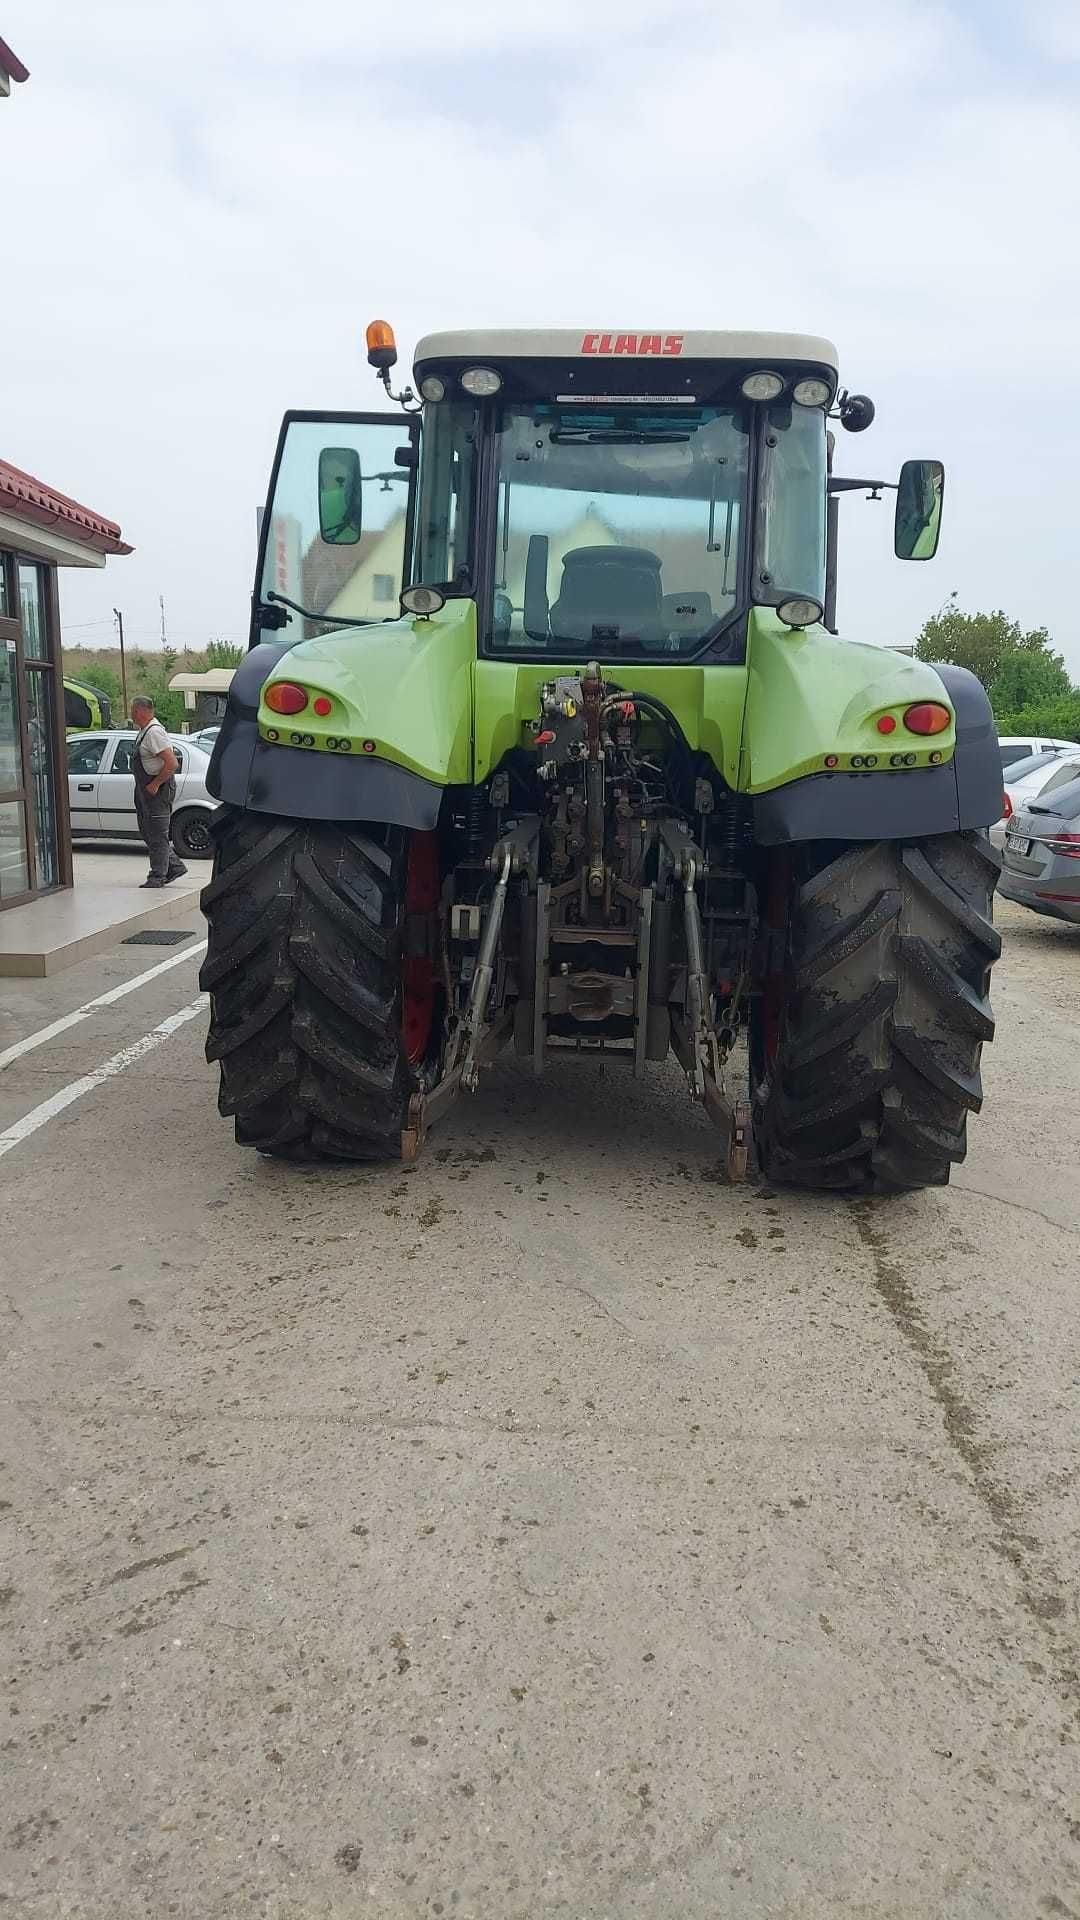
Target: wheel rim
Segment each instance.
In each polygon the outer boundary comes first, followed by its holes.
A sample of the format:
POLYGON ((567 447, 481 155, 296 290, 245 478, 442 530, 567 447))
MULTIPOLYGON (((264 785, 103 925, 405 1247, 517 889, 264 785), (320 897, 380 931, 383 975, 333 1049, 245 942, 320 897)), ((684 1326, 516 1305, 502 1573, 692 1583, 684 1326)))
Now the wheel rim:
MULTIPOLYGON (((406 952, 402 956, 402 1034, 404 1050, 411 1065, 420 1066, 429 1052, 435 1013, 436 973, 430 952, 406 952)), ((437 836, 435 832, 414 831, 410 836, 407 871, 405 914, 406 949, 410 944, 410 935, 420 935, 438 909, 440 880, 437 836)))
POLYGON ((208 824, 200 820, 184 821, 181 834, 186 851, 196 855, 208 853, 212 843, 208 824))

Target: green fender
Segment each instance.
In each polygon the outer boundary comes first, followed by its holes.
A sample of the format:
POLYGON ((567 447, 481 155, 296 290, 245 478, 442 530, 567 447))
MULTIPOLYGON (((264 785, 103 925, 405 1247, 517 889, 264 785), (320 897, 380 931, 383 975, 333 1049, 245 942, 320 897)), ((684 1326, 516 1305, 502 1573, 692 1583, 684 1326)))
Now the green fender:
POLYGON ((408 617, 360 629, 338 629, 288 648, 266 677, 258 707, 258 731, 261 741, 304 746, 306 752, 389 762, 438 785, 466 783, 471 779, 472 671, 476 654, 475 604, 456 598, 431 618, 408 617), (283 716, 266 705, 265 694, 277 679, 299 683, 309 694, 308 706, 297 716, 283 716), (325 716, 314 712, 316 699, 331 703, 325 716))
POLYGON ((783 625, 770 609, 756 608, 751 616, 748 649, 749 674, 739 789, 752 794, 762 793, 831 766, 847 772, 871 759, 879 770, 892 771, 892 755, 902 755, 909 766, 930 767, 951 760, 956 743, 955 720, 937 736, 919 736, 906 731, 902 722, 906 709, 919 702, 937 702, 952 710, 953 702, 935 667, 884 648, 845 640, 817 626, 795 631, 783 625), (878 722, 892 719, 892 730, 881 732, 878 722))

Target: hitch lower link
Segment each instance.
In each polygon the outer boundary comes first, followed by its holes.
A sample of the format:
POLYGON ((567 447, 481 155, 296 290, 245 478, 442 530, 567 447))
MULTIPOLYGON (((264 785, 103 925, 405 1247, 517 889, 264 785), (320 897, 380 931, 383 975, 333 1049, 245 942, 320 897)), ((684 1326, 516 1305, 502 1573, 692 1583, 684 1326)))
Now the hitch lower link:
POLYGON ((488 863, 497 878, 480 942, 465 1011, 454 1032, 443 1075, 430 1090, 420 1089, 410 1099, 407 1124, 401 1135, 401 1157, 405 1163, 417 1160, 429 1125, 439 1118, 461 1090, 476 1092, 480 1067, 495 1057, 513 1030, 513 1009, 504 1011, 496 1021, 488 1022, 487 1009, 494 977, 494 964, 512 875, 529 871, 540 829, 539 817, 527 816, 495 846, 488 863))
POLYGON ((671 1034, 673 1050, 686 1075, 691 1100, 702 1105, 725 1139, 725 1166, 728 1179, 733 1182, 745 1180, 752 1140, 752 1120, 749 1104, 726 1093, 725 1065, 728 1046, 722 1047, 712 1016, 700 909, 696 889, 698 876, 704 865, 704 856, 680 822, 662 820, 660 831, 683 887, 684 934, 687 959, 686 1018, 673 1014, 671 1034))

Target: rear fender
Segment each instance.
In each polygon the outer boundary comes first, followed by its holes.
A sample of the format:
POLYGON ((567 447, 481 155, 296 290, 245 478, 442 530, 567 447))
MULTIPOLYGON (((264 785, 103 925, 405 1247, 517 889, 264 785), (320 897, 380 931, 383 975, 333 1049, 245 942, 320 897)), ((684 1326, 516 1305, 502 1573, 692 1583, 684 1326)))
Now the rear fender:
POLYGON ((263 643, 251 650, 233 677, 225 721, 215 746, 207 779, 209 791, 228 804, 296 818, 351 820, 374 819, 421 829, 435 826, 445 786, 469 780, 472 715, 472 667, 476 652, 474 603, 455 599, 429 620, 411 617, 360 629, 341 629, 312 639, 263 643), (310 704, 297 716, 281 716, 265 706, 264 691, 273 680, 287 678, 305 688, 310 704), (329 700, 330 712, 316 716, 314 699, 329 700))
POLYGON ((990 705, 978 678, 958 667, 930 665, 887 650, 834 638, 819 627, 792 633, 767 610, 756 609, 751 621, 748 692, 740 787, 753 798, 756 839, 767 845, 826 838, 862 840, 915 837, 987 826, 1000 817, 1002 789, 1000 754, 990 705), (949 706, 954 722, 944 732, 927 738, 904 730, 905 708, 925 700, 949 706), (915 755, 914 765, 891 766, 892 754, 915 755), (887 714, 896 722, 892 732, 880 733, 877 722, 887 714), (852 763, 870 755, 877 763, 870 769, 852 763))

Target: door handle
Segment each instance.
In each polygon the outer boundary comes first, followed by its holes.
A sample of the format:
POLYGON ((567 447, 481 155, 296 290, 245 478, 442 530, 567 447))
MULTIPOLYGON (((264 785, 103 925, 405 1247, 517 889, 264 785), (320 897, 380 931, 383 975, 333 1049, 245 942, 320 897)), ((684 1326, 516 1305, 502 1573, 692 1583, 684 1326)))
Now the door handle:
POLYGON ((93 792, 93 782, 87 782, 85 783, 79 783, 77 790, 80 792, 93 792))

